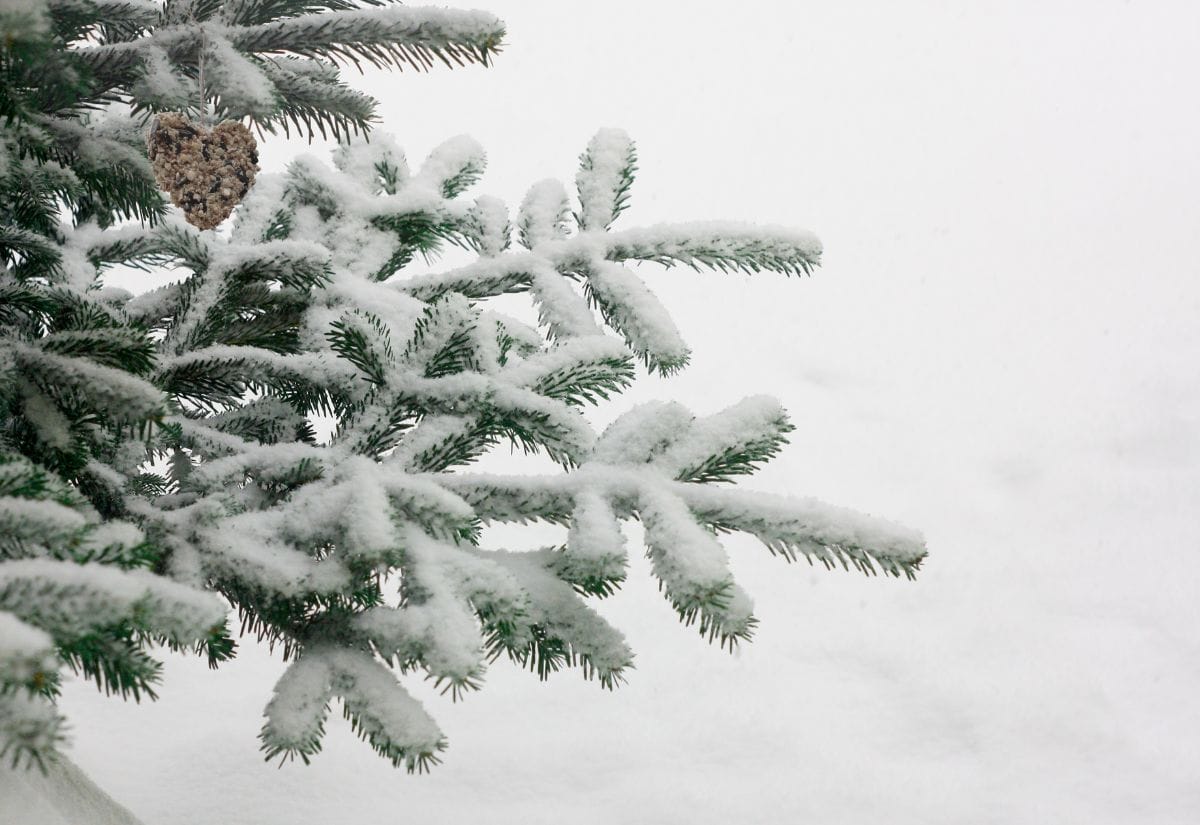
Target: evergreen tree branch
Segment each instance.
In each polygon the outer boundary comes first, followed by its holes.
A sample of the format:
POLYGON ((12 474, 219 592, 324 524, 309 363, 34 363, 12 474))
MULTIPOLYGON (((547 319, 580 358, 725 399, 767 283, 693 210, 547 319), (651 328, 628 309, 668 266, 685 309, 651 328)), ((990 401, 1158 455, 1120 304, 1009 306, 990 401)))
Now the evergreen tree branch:
POLYGON ((821 245, 817 238, 809 233, 720 222, 677 224, 666 224, 611 233, 606 237, 608 258, 615 261, 636 260, 651 261, 668 266, 681 263, 696 269, 705 266, 727 272, 739 271, 751 274, 763 271, 779 272, 788 275, 810 274, 820 261, 821 245))
POLYGON ((347 61, 357 66, 364 62, 379 68, 410 68, 427 71, 437 59, 450 67, 476 63, 486 65, 499 48, 505 30, 499 20, 485 13, 399 6, 378 6, 373 8, 336 11, 285 18, 255 25, 238 27, 230 32, 230 40, 240 50, 253 53, 290 53, 302 56, 347 61))

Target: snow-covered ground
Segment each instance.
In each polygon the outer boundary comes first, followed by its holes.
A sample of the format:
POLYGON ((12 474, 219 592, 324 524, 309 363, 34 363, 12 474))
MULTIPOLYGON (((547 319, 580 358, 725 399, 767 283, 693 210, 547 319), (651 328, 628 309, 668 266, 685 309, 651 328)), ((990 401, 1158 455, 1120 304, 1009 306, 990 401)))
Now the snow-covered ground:
MULTIPOLYGON (((671 380, 649 379, 595 416, 602 424, 639 399, 674 398, 705 414, 760 391, 780 397, 799 426, 787 452, 746 486, 818 497, 922 527, 932 555, 916 583, 785 565, 748 540, 729 543, 736 573, 762 620, 757 640, 730 657, 677 624, 639 558, 624 591, 603 604, 639 655, 630 683, 611 695, 569 671, 545 683, 505 665, 494 666, 484 690, 457 704, 414 685, 451 739, 445 763, 426 777, 391 770, 336 719, 314 765, 264 765, 255 738, 279 662, 253 649, 213 674, 199 661, 172 659, 159 702, 137 708, 73 683, 63 699, 74 728, 73 759, 105 790, 150 825, 415 821, 702 823, 1193 823, 1200 820, 1200 376, 1200 282, 1195 249, 1200 216, 1200 8, 1188 3, 932 3, 636 2, 577 4, 536 0, 478 1, 509 22, 509 46, 493 68, 365 80, 384 99, 383 120, 415 159, 446 136, 469 131, 489 149, 493 164, 482 188, 515 204, 532 181, 573 175, 575 158, 597 126, 623 126, 639 143, 642 170, 622 225, 723 217, 812 228, 826 243, 825 266, 810 280, 654 271, 647 276, 694 349, 693 367, 671 380)), ((277 145, 262 152, 269 170, 307 147, 277 145)), ((553 539, 554 532, 505 531, 514 547, 553 539)))
POLYGON ((6 762, 0 764, 0 821, 8 825, 142 825, 128 810, 114 801, 68 759, 61 758, 45 766, 45 770, 16 768, 6 762))

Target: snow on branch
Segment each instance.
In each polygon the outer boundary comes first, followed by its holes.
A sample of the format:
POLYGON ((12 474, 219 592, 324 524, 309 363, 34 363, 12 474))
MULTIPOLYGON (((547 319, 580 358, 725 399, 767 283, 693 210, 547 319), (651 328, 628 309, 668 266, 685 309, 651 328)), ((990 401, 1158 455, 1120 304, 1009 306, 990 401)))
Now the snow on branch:
POLYGON ((355 732, 395 766, 404 765, 409 772, 423 772, 440 761, 437 754, 446 747, 445 738, 434 721, 423 708, 399 683, 388 669, 368 654, 349 650, 335 650, 324 654, 333 670, 334 693, 342 698, 345 715, 355 732))
POLYGON ((308 289, 323 285, 330 280, 329 252, 318 244, 307 241, 290 239, 267 241, 246 247, 222 250, 222 254, 209 267, 210 271, 219 272, 229 281, 236 283, 267 282, 296 289, 308 289))
POLYGON ((40 673, 52 672, 59 666, 53 640, 49 634, 19 619, 10 612, 0 611, 0 693, 11 686, 28 683, 40 673))
POLYGON ((565 550, 555 562, 555 570, 559 577, 586 592, 607 596, 625 577, 627 558, 625 543, 619 521, 609 501, 597 491, 585 489, 576 496, 565 550))
POLYGON ((499 255, 510 246, 512 227, 508 219, 508 211, 503 201, 487 195, 478 197, 468 213, 466 222, 466 236, 471 246, 483 257, 490 258, 499 255))
POLYGON ((585 296, 577 293, 570 280, 548 265, 533 267, 528 285, 531 296, 538 306, 538 322, 545 328, 550 339, 561 340, 576 336, 598 337, 602 333, 585 296))
POLYGON ((287 137, 293 128, 299 134, 319 133, 323 139, 346 140, 355 134, 366 132, 375 119, 376 101, 368 95, 357 91, 341 81, 336 65, 320 60, 287 55, 262 57, 258 67, 270 81, 278 97, 277 109, 268 117, 257 117, 254 122, 273 132, 277 123, 287 137))
POLYGON ((152 0, 87 0, 83 2, 67 0, 49 0, 46 5, 50 8, 52 14, 63 15, 70 14, 88 17, 95 21, 95 25, 124 23, 144 27, 149 27, 158 21, 161 11, 160 5, 152 0))
POLYGON ((276 87, 260 62, 243 54, 219 32, 206 27, 206 91, 218 99, 218 109, 224 117, 240 120, 244 118, 260 119, 269 118, 277 112, 280 102, 276 87))
POLYGON ((602 687, 611 689, 624 680, 623 672, 632 666, 633 654, 621 633, 581 600, 577 591, 557 574, 555 567, 557 553, 544 551, 513 553, 502 551, 480 552, 481 556, 493 561, 512 573, 529 598, 525 618, 528 628, 525 634, 493 635, 491 648, 493 659, 502 654, 546 679, 552 673, 566 667, 579 666, 585 679, 597 679, 602 687))
POLYGON ((623 336, 629 346, 645 363, 649 369, 668 375, 681 369, 689 362, 690 350, 664 307, 636 274, 623 266, 602 261, 589 269, 586 283, 587 295, 600 310, 606 322, 623 336))
POLYGON ((684 500, 697 518, 719 530, 735 530, 755 535, 774 553, 792 561, 803 556, 811 562, 815 559, 830 568, 837 562, 847 569, 851 565, 865 573, 875 573, 877 568, 888 575, 914 577, 927 553, 921 533, 889 521, 811 499, 795 499, 701 485, 679 483, 672 486, 673 492, 684 500))
POLYGON ((383 484, 388 494, 392 504, 400 514, 415 522, 423 525, 430 535, 447 540, 454 540, 474 535, 476 524, 476 516, 469 504, 452 492, 425 478, 400 471, 395 461, 379 465, 383 484))
POLYGON ((759 466, 775 457, 786 442, 788 433, 794 429, 779 402, 767 396, 749 397, 714 415, 692 421, 670 446, 653 459, 654 464, 676 480, 698 482, 731 481, 733 476, 753 473, 759 466))
POLYGON ((205 531, 199 543, 204 552, 205 571, 239 587, 245 587, 278 597, 301 597, 311 593, 336 593, 346 588, 352 579, 347 567, 337 558, 313 559, 305 550, 286 543, 281 538, 288 526, 284 511, 269 511, 227 515, 205 531))
POLYGON ((150 106, 160 109, 183 109, 188 106, 194 93, 194 89, 190 80, 173 65, 166 50, 152 42, 143 48, 140 55, 142 64, 140 73, 131 90, 136 99, 150 106))
POLYGON ((13 347, 16 361, 26 371, 37 376, 37 381, 44 392, 56 397, 74 395, 85 399, 89 406, 116 421, 125 422, 136 422, 160 417, 164 413, 163 396, 153 384, 123 370, 24 346, 13 347))
POLYGON ((410 472, 440 472, 457 465, 468 463, 476 458, 494 443, 494 437, 479 425, 478 418, 474 416, 443 414, 426 414, 387 457, 389 461, 397 463, 410 472))
POLYGON ((436 59, 449 67, 471 63, 487 64, 498 49, 505 32, 502 22, 486 12, 392 5, 378 5, 370 8, 301 15, 256 25, 231 28, 227 36, 240 50, 256 53, 282 52, 347 61, 357 66, 362 62, 381 68, 431 69, 436 59))
POLYGON ((225 608, 215 597, 141 570, 121 570, 109 566, 43 559, 28 559, 0 564, 0 608, 57 637, 79 638, 98 626, 129 622, 150 632, 161 634, 180 644, 188 644, 204 640, 225 619, 225 608))
POLYGON ((539 261, 529 256, 510 254, 476 262, 442 273, 416 276, 390 281, 389 285, 415 297, 430 301, 442 295, 453 292, 472 299, 480 299, 508 293, 527 291, 534 271, 541 265, 539 261))
POLYGON ((540 395, 563 400, 576 405, 603 399, 622 390, 633 382, 632 360, 624 347, 612 339, 598 335, 569 339, 518 362, 507 365, 500 373, 501 377, 519 386, 528 387, 540 395))
POLYGON ((389 134, 377 133, 371 136, 370 142, 344 140, 334 152, 334 162, 338 169, 364 185, 374 194, 394 195, 411 177, 405 153, 389 134))
POLYGON ((542 242, 550 240, 558 240, 567 236, 567 220, 570 214, 570 208, 566 191, 562 183, 555 179, 546 179, 532 186, 521 203, 517 221, 520 242, 527 249, 532 250, 542 242))
POLYGON ((464 134, 443 142, 430 153, 413 179, 415 185, 428 187, 440 192, 446 198, 454 198, 478 180, 486 168, 486 154, 483 148, 475 139, 464 134))
POLYGON ((392 566, 397 564, 399 539, 391 499, 382 483, 380 465, 364 457, 354 456, 337 463, 320 477, 300 486, 275 508, 282 518, 278 535, 295 547, 337 547, 337 556, 348 564, 380 566, 392 566))
POLYGON ((480 474, 457 473, 426 476, 454 493, 471 505, 478 517, 485 522, 507 522, 524 523, 539 521, 561 524, 567 524, 573 508, 573 496, 561 479, 556 477, 484 475, 480 474))
POLYGON ((38 555, 36 548, 49 548, 76 538, 81 535, 87 523, 85 516, 77 510, 54 501, 11 496, 2 496, 0 500, 0 558, 38 555))
POLYGON ((8 759, 14 768, 36 764, 42 768, 64 739, 65 720, 59 713, 55 704, 43 693, 21 689, 10 689, 0 694, 0 759, 8 759))
POLYGON ((364 632, 384 659, 396 661, 402 671, 417 666, 424 668, 437 684, 447 683, 446 689, 456 693, 478 687, 483 670, 483 654, 478 623, 469 605, 472 594, 453 559, 460 553, 455 546, 438 541, 416 528, 408 527, 403 534, 407 575, 403 585, 406 602, 401 608, 377 606, 355 618, 354 627, 364 632))
POLYGON ((566 466, 579 463, 590 450, 594 442, 594 433, 576 407, 525 389, 497 384, 490 394, 489 399, 497 417, 499 430, 528 452, 544 450, 549 457, 566 466))
POLYGON ((581 208, 575 217, 580 230, 606 230, 626 207, 636 168, 636 152, 633 142, 624 131, 617 129, 601 129, 592 139, 580 159, 580 167, 575 179, 581 208))
POLYGON ((682 224, 664 224, 638 229, 624 230, 606 235, 607 257, 615 261, 637 260, 650 261, 669 266, 680 262, 695 269, 705 266, 724 271, 739 271, 750 273, 769 271, 791 275, 810 274, 819 263, 822 250, 821 242, 809 232, 724 222, 697 222, 682 224))
POLYGON ((409 6, 387 0, 341 0, 325 3, 239 2, 223 3, 169 3, 161 9, 151 2, 66 3, 75 12, 73 56, 86 67, 90 96, 100 99, 115 92, 130 95, 137 110, 186 109, 197 101, 196 77, 203 60, 208 95, 220 115, 248 119, 265 131, 294 128, 310 137, 318 132, 340 137, 366 132, 374 118, 375 100, 348 87, 339 80, 338 64, 427 71, 438 62, 450 67, 489 63, 499 51, 504 34, 503 22, 486 12, 409 6))
POLYGON ((144 269, 182 264, 195 271, 202 271, 207 267, 212 253, 208 241, 197 230, 178 219, 167 219, 155 227, 131 226, 101 230, 93 226, 79 228, 73 234, 71 242, 85 249, 87 257, 97 268, 116 263, 144 269))
POLYGON ((157 383, 175 396, 214 411, 234 405, 245 392, 256 386, 269 385, 287 390, 289 395, 314 399, 309 409, 316 409, 317 401, 326 397, 328 388, 344 382, 354 374, 350 368, 322 354, 300 355, 282 355, 262 348, 221 345, 196 350, 188 354, 163 359, 157 373, 157 383))
POLYGON ((263 445, 241 442, 245 445, 234 454, 218 458, 210 457, 192 473, 191 483, 205 489, 219 490, 249 478, 269 482, 297 474, 302 467, 310 480, 321 477, 324 473, 324 464, 328 460, 326 452, 314 446, 302 443, 267 444, 263 445))
POLYGON ((649 463, 690 429, 694 415, 678 402, 648 402, 639 405, 623 414, 608 426, 598 440, 590 457, 590 462, 614 465, 636 465, 649 463))
POLYGON ((712 534, 699 525, 685 505, 677 498, 651 486, 640 491, 637 506, 639 515, 645 529, 646 541, 654 574, 660 581, 665 594, 684 622, 689 625, 698 621, 700 633, 711 640, 719 639, 722 645, 732 647, 737 641, 749 638, 756 622, 752 615, 752 604, 749 598, 733 581, 724 549, 712 534))
POLYGON ((320 652, 310 651, 292 662, 276 683, 273 696, 264 712, 266 720, 260 733, 261 747, 268 759, 280 758, 286 760, 299 756, 306 765, 320 750, 330 703, 333 696, 333 670, 320 652))

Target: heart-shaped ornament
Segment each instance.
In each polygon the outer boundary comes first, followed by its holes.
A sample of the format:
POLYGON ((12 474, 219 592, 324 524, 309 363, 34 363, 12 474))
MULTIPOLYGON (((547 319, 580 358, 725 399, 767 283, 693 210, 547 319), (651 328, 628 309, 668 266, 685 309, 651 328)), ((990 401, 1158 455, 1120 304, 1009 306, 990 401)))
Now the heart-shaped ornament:
POLYGON ((210 130, 178 113, 164 113, 156 117, 148 136, 148 152, 158 186, 169 194, 173 203, 184 211, 186 220, 200 229, 211 229, 225 220, 254 183, 258 158, 256 141, 248 128, 236 121, 224 121, 210 130))

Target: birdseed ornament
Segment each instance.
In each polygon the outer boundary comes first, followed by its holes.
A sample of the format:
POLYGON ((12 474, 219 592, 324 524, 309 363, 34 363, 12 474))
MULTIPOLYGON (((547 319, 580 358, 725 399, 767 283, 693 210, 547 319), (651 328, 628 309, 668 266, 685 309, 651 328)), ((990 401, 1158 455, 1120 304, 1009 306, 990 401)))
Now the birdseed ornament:
POLYGON ((183 210, 187 221, 202 230, 216 227, 228 217, 254 183, 258 158, 256 141, 248 128, 236 121, 223 121, 210 130, 178 113, 164 113, 156 117, 148 135, 147 145, 157 184, 170 195, 172 202, 183 210))

